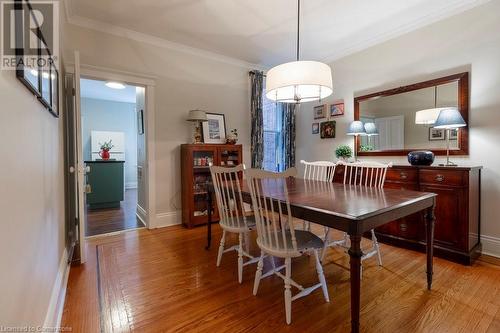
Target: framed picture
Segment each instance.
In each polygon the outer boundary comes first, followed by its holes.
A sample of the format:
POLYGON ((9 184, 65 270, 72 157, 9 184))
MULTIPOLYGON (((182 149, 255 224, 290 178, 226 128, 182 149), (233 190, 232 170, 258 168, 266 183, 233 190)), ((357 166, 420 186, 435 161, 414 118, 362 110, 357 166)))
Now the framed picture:
POLYGON ((144 134, 144 120, 143 109, 139 109, 137 113, 137 126, 139 136, 144 134))
POLYGON ((429 141, 434 141, 445 140, 445 130, 443 129, 437 129, 430 127, 429 130, 429 141))
POLYGON ((457 140, 458 138, 458 129, 451 129, 449 132, 449 140, 457 140))
POLYGON ((322 105, 316 106, 313 108, 314 119, 321 119, 326 117, 326 104, 322 105))
POLYGON ((330 117, 332 117, 344 115, 344 101, 336 103, 330 105, 329 114, 330 117))
POLYGON ((319 134, 319 123, 312 123, 312 134, 319 134))
POLYGON ((226 133, 225 116, 224 114, 210 113, 206 113, 208 121, 202 123, 203 139, 204 143, 226 143, 226 133))
POLYGON ((325 122, 321 122, 320 127, 320 136, 322 139, 331 138, 335 138, 336 126, 336 121, 327 121, 325 122))

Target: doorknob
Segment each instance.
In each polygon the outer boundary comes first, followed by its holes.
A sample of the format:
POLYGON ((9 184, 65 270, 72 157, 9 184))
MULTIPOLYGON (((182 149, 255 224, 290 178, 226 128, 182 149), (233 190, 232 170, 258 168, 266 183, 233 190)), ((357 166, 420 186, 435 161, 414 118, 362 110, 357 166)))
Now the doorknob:
POLYGON ((69 171, 72 175, 75 171, 75 168, 72 166, 69 167, 69 171))

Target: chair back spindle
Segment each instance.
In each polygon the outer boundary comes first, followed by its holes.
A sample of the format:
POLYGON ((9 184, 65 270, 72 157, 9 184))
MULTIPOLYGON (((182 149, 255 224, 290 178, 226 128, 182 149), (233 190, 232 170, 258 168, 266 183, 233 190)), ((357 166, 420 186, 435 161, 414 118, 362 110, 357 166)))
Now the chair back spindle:
POLYGON ((245 170, 245 166, 241 164, 235 167, 226 167, 210 166, 210 170, 220 219, 219 223, 223 226, 236 229, 241 228, 248 228, 247 220, 245 215, 239 175, 245 170))
POLYGON ((282 173, 276 173, 263 170, 251 169, 245 171, 252 200, 258 235, 257 242, 261 248, 271 253, 298 253, 294 227, 291 212, 290 203, 288 195, 287 178, 296 176, 297 172, 295 168, 291 168, 282 173))
POLYGON ((321 161, 309 162, 302 160, 299 162, 304 165, 304 171, 303 178, 308 180, 312 180, 332 182, 334 178, 336 164, 332 162, 326 161, 321 161))

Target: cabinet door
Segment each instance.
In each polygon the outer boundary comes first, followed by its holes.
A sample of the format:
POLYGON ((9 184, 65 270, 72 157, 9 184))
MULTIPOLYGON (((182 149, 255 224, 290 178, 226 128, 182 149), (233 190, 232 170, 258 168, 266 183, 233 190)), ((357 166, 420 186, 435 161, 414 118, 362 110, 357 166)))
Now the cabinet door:
POLYGON ((223 166, 236 166, 242 163, 242 159, 241 146, 237 145, 225 145, 225 146, 218 148, 218 162, 217 160, 218 165, 223 166))
MULTIPOLYGON (((192 156, 191 161, 192 174, 190 188, 192 194, 190 197, 190 220, 193 225, 199 225, 207 223, 208 219, 207 202, 206 203, 207 193, 207 183, 211 181, 211 176, 209 166, 210 163, 217 164, 217 149, 210 147, 193 149, 191 156, 192 156)), ((212 221, 218 221, 218 213, 214 197, 213 204, 214 213, 213 216, 212 221)))
POLYGON ((465 189, 461 188, 427 185, 421 185, 421 191, 428 192, 432 192, 437 194, 435 212, 436 221, 435 226, 435 236, 434 234, 435 243, 449 248, 460 249, 466 249, 466 241, 463 236, 468 232, 463 230, 468 225, 462 220, 467 218, 466 202, 465 197, 465 189))

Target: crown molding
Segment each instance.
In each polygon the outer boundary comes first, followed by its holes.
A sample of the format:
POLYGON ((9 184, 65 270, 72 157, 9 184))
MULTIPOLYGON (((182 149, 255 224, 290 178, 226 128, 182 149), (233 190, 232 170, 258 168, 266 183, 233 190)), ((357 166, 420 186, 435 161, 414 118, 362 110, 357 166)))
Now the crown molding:
POLYGON ((65 6, 66 18, 69 24, 121 37, 171 50, 211 60, 249 69, 267 70, 267 67, 217 53, 197 48, 174 42, 158 37, 136 31, 96 20, 76 15, 72 9, 72 0, 65 0, 65 6))
POLYGON ((437 11, 426 16, 409 22, 403 26, 373 38, 369 38, 352 44, 336 52, 330 56, 323 58, 322 61, 326 63, 331 63, 342 58, 367 49, 371 47, 385 42, 429 25, 461 13, 473 8, 490 2, 492 0, 476 0, 472 2, 467 0, 461 0, 452 5, 448 6, 448 10, 444 11, 437 11))

